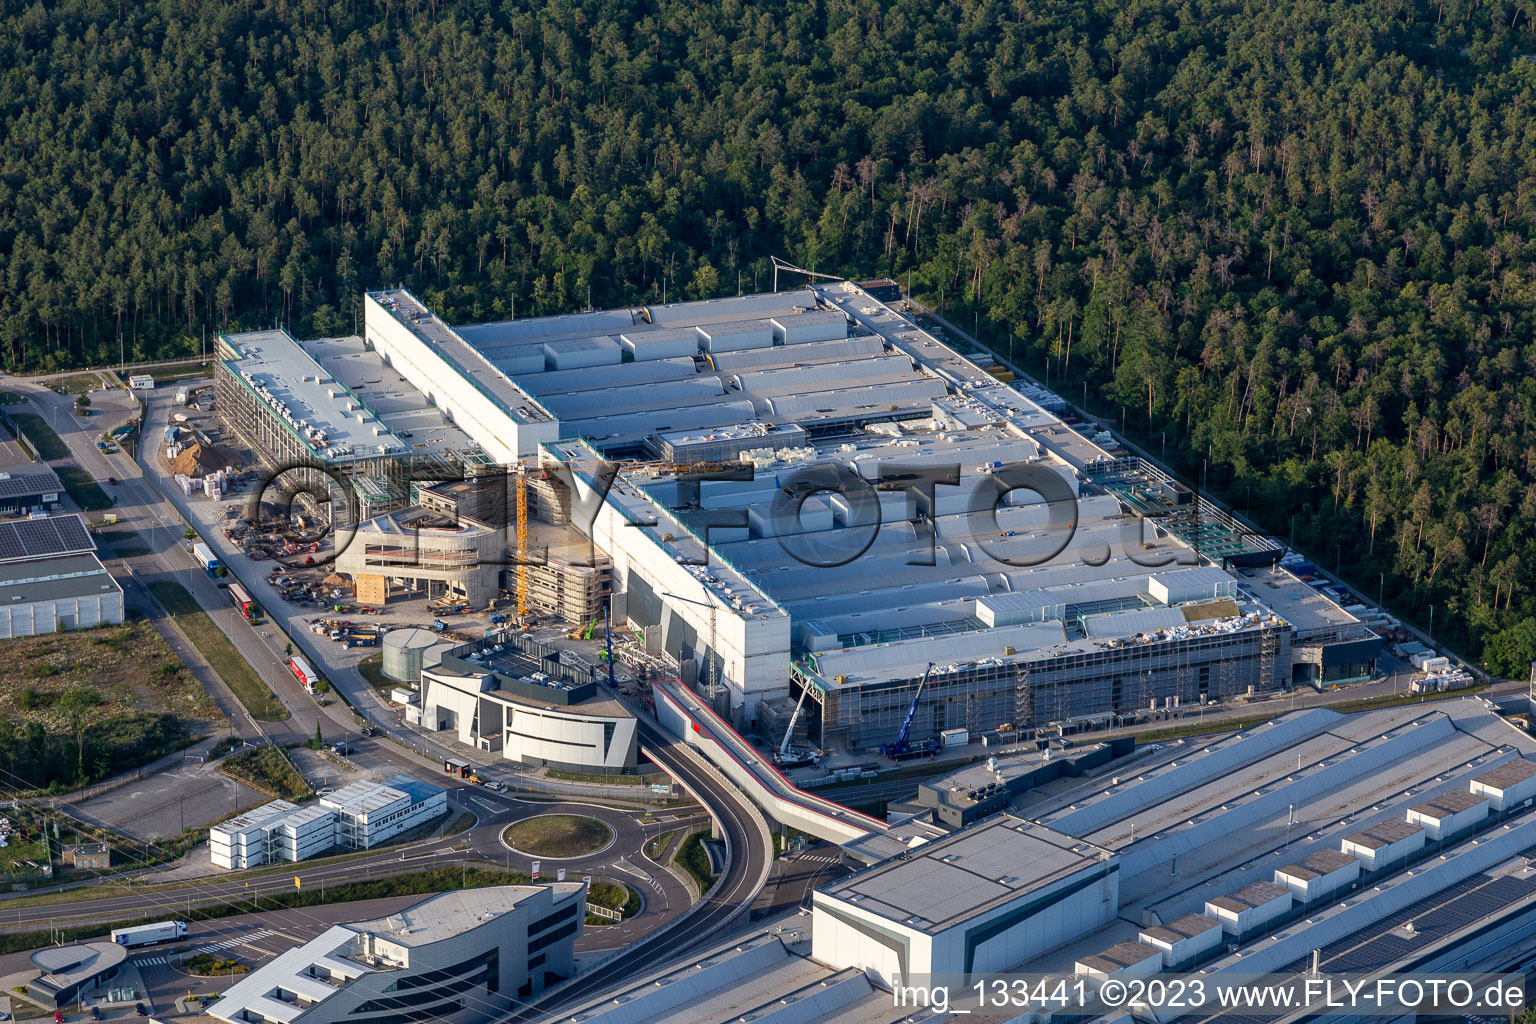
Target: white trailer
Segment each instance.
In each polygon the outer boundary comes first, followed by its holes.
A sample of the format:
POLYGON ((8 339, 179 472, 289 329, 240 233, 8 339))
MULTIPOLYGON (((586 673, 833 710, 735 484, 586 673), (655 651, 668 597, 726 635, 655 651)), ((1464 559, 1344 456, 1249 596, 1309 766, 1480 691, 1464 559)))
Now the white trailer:
POLYGON ((211 576, 218 571, 220 564, 216 556, 205 543, 198 542, 193 545, 192 552, 194 557, 202 568, 211 576))
POLYGON ((131 948, 178 940, 188 937, 188 923, 181 921, 162 921, 123 928, 114 929, 110 932, 112 943, 131 948))

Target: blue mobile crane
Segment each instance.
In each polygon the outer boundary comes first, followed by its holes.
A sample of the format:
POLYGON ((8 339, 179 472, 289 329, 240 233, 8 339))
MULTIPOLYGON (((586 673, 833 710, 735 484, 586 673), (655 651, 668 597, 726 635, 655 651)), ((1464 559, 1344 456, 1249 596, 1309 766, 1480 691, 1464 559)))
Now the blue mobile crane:
POLYGON ((938 746, 933 740, 924 740, 915 744, 909 743, 909 735, 918 705, 927 682, 935 666, 930 661, 921 679, 919 686, 908 708, 900 730, 894 740, 881 746, 881 753, 893 760, 900 761, 922 757, 934 757, 938 751, 938 746))

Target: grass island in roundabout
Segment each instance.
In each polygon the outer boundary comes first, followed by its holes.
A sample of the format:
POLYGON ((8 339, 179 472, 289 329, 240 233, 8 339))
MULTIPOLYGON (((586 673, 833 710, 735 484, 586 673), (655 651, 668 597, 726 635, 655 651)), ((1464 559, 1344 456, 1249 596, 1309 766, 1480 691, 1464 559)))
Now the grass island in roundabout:
POLYGON ((600 852, 615 841, 616 835, 611 826, 595 818, 573 814, 546 814, 527 818, 508 826, 503 833, 504 842, 517 852, 530 856, 558 859, 579 858, 600 852))

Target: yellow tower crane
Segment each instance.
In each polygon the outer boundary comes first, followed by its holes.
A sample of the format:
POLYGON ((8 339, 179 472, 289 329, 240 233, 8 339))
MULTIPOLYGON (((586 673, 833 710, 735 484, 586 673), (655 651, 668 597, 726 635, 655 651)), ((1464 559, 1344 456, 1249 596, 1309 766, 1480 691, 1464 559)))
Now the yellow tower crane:
POLYGON ((516 476, 516 541, 517 549, 516 590, 517 612, 520 621, 525 620, 528 612, 528 522, 527 477, 525 466, 520 463, 517 467, 516 476))

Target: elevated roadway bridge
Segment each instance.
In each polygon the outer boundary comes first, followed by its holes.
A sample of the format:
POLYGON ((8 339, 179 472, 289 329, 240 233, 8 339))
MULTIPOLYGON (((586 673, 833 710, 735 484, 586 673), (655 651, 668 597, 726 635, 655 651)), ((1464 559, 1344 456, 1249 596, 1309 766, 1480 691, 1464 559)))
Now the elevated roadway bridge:
POLYGON ((690 690, 675 680, 661 680, 653 683, 657 718, 666 729, 702 755, 776 821, 839 845, 889 831, 886 823, 800 789, 779 772, 768 760, 690 690))

